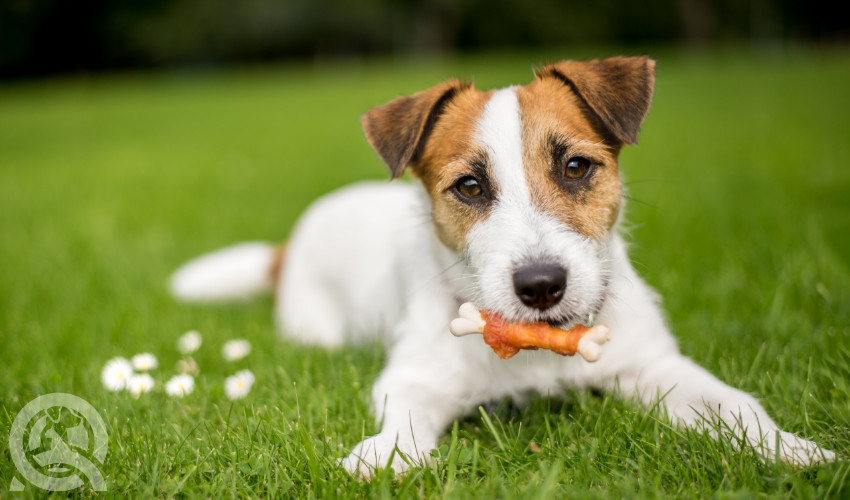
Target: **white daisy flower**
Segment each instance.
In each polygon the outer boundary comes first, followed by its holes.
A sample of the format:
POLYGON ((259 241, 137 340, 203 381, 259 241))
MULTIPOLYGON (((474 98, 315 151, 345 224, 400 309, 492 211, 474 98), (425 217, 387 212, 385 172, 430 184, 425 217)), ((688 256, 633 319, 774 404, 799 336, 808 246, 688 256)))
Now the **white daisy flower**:
POLYGON ((109 391, 119 391, 124 389, 133 373, 133 366, 126 358, 120 357, 115 357, 107 362, 102 371, 101 378, 103 384, 109 391))
POLYGON ((255 379, 254 375, 251 371, 246 369, 238 372, 234 375, 227 378, 225 382, 225 392, 229 399, 233 400, 245 397, 250 391, 255 379))
POLYGON ((173 377, 166 383, 165 387, 166 393, 170 396, 182 397, 193 392, 194 388, 194 379, 191 375, 185 374, 180 374, 173 377))
POLYGON ((202 343, 201 335, 196 331, 192 330, 187 332, 178 339, 178 350, 184 354, 189 354, 198 350, 202 343))
POLYGON ((225 359, 229 361, 233 361, 241 359, 248 355, 251 351, 251 345, 247 340, 241 339, 227 341, 222 348, 222 354, 225 359))
POLYGON ((125 388, 137 399, 143 393, 149 392, 155 385, 154 379, 147 373, 137 374, 130 377, 125 388))
POLYGON ((158 367, 158 363, 157 359, 153 354, 149 353, 139 353, 141 354, 134 355, 131 360, 134 369, 138 371, 148 371, 154 369, 158 367))

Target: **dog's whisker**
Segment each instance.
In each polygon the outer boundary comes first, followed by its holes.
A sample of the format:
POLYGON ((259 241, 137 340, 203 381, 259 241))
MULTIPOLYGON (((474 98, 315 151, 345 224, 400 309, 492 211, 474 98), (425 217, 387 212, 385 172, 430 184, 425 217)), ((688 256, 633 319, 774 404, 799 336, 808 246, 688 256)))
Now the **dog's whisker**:
POLYGON ((658 209, 658 207, 657 206, 652 204, 633 197, 625 194, 622 197, 630 201, 649 207, 649 208, 658 209))
POLYGON ((623 185, 625 186, 637 184, 654 183, 672 183, 671 179, 659 178, 646 178, 644 179, 632 179, 628 181, 623 181, 623 185))
MULTIPOLYGON (((420 293, 424 289, 428 288, 434 281, 444 277, 454 268, 459 265, 463 263, 463 259, 458 259, 452 263, 444 268, 434 275, 427 279, 421 284, 419 288, 415 289, 412 293, 414 295, 420 293)), ((449 277, 450 282, 453 277, 449 277)))

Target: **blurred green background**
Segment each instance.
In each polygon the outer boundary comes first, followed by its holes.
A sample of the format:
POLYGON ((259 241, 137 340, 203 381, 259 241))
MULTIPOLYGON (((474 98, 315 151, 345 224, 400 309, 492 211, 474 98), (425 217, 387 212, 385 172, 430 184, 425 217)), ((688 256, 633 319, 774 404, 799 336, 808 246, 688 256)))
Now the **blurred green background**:
POLYGON ((61 0, 3 0, 0 4, 0 78, 66 72, 86 72, 114 68, 177 66, 183 65, 204 66, 250 61, 273 61, 282 58, 322 60, 380 55, 403 57, 444 52, 528 48, 557 45, 617 44, 627 46, 650 43, 702 45, 720 42, 771 45, 805 42, 836 44, 847 43, 850 29, 839 3, 828 0, 648 0, 637 2, 610 0, 587 1, 575 0, 412 0, 92 0, 78 3, 61 0))
MULTIPOLYGON (((458 447, 472 459, 455 470, 441 465, 402 479, 363 484, 341 473, 335 462, 373 428, 368 389, 384 363, 377 345, 328 352, 294 345, 274 335, 270 299, 213 308, 176 303, 166 292, 167 276, 186 259, 241 240, 284 240, 299 213, 317 196, 350 182, 389 177, 361 133, 358 117, 368 108, 457 76, 485 89, 528 82, 534 65, 558 59, 648 53, 659 61, 656 94, 637 147, 624 148, 620 162, 629 195, 626 224, 634 264, 661 296, 683 351, 729 383, 758 395, 782 427, 814 439, 847 458, 850 450, 850 71, 846 24, 827 2, 496 2, 297 2, 4 0, 0 10, 0 439, 26 401, 49 392, 72 392, 93 404, 108 422, 111 452, 104 470, 111 493, 138 496, 355 496, 451 496, 501 497, 547 495, 612 497, 737 495, 742 490, 783 498, 847 493, 850 464, 812 470, 765 466, 698 434, 678 434, 634 407, 608 397, 581 396, 560 407, 540 398, 523 414, 497 413, 517 449, 501 451, 477 416, 460 422, 458 447), (139 399, 104 391, 98 376, 106 359, 146 351, 161 357, 155 392, 139 399), (174 348, 177 336, 191 328, 203 332, 205 345, 197 356, 202 372, 192 398, 171 400, 161 390, 179 357, 174 348), (247 337, 256 347, 246 363, 258 380, 247 399, 232 403, 223 396, 222 381, 234 368, 222 360, 217 348, 230 337, 247 337), (543 453, 530 451, 529 441, 544 447, 543 453), (316 446, 308 464, 302 450, 316 446)), ((16 472, 4 445, 0 465, 0 497, 16 472)))

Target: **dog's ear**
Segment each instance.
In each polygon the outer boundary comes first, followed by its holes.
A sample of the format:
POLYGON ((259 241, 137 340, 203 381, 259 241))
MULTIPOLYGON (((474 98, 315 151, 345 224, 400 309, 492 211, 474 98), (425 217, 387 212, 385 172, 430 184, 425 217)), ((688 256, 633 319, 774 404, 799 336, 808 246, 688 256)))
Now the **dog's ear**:
POLYGON ((615 57, 584 61, 564 61, 548 65, 535 72, 538 78, 555 77, 570 87, 615 138, 622 143, 636 144, 638 131, 649 109, 654 87, 656 62, 645 56, 637 57, 615 57))
POLYGON ((461 91, 472 86, 468 83, 457 80, 451 80, 411 96, 399 97, 386 104, 371 109, 362 116, 362 123, 365 134, 371 145, 390 169, 393 179, 400 177, 409 164, 416 161, 430 133, 447 104, 461 91))

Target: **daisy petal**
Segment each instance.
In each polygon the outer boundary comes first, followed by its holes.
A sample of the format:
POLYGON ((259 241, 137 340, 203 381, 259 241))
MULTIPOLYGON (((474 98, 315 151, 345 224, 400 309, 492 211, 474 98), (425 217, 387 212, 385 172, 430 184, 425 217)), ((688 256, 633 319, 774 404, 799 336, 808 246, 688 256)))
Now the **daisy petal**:
POLYGON ((155 385, 154 379, 147 373, 133 375, 128 381, 126 388, 136 399, 143 393, 149 392, 155 385))
POLYGON ((102 382, 106 389, 112 391, 119 391, 124 389, 133 374, 133 366, 126 358, 120 357, 115 357, 108 361, 102 370, 101 377, 102 382))
POLYGON ((243 370, 227 378, 225 382, 225 392, 229 399, 233 400, 245 397, 250 391, 255 379, 253 373, 249 370, 243 370))
POLYGON ((192 330, 187 332, 178 339, 178 350, 184 354, 189 354, 198 350, 202 343, 201 335, 196 331, 192 330))
POLYGON ((148 371, 154 369, 158 367, 158 360, 153 354, 149 353, 143 353, 133 356, 131 360, 134 369, 140 371, 148 371))
POLYGON ((236 340, 231 340, 225 343, 222 349, 222 356, 229 361, 233 361, 241 359, 247 356, 251 351, 251 345, 247 340, 241 339, 234 339, 236 340))
POLYGON ((194 379, 191 375, 185 374, 180 374, 173 377, 166 383, 165 388, 166 392, 169 396, 182 397, 192 393, 194 389, 194 379))

